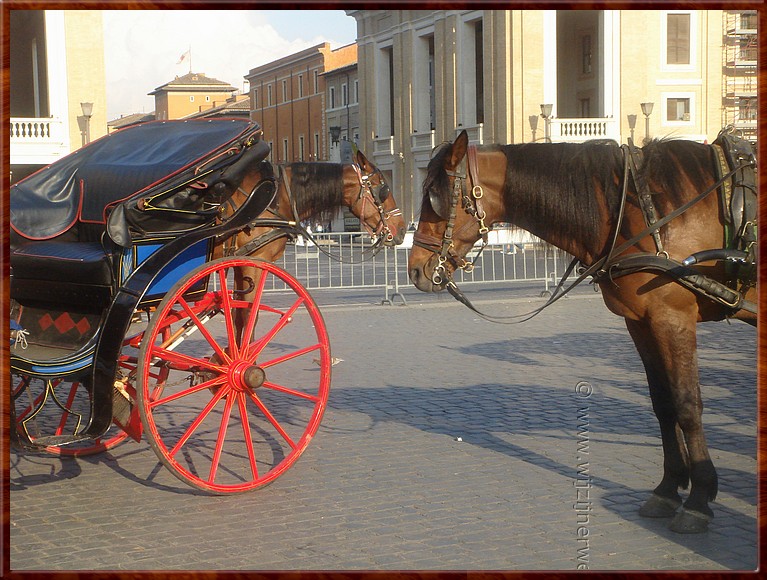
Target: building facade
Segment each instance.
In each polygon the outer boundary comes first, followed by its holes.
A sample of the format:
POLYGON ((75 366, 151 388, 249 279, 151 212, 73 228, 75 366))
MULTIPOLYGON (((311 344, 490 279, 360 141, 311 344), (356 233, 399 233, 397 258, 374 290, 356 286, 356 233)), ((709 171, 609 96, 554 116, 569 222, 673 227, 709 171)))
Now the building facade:
POLYGON ((359 146, 359 84, 357 72, 357 62, 328 71, 321 75, 325 78, 326 92, 326 106, 325 115, 330 139, 329 144, 329 160, 333 162, 351 162, 348 158, 350 149, 344 145, 353 143, 359 146))
POLYGON ((271 161, 278 163, 298 161, 327 161, 331 158, 329 146, 331 139, 325 115, 327 106, 326 79, 324 72, 357 62, 357 45, 348 45, 332 51, 328 43, 323 43, 250 70, 245 77, 250 86, 251 118, 260 124, 264 132, 264 139, 271 145, 271 161))
POLYGON ((95 139, 107 133, 105 73, 102 12, 98 10, 10 10, 9 14, 10 26, 10 158, 12 177, 15 181, 81 147, 87 138, 95 139), (92 103, 91 116, 85 117, 81 103, 92 103))
POLYGON ((516 143, 536 140, 575 141, 606 137, 623 143, 632 135, 637 143, 648 137, 670 136, 705 141, 714 139, 726 120, 723 31, 726 14, 722 11, 672 10, 441 10, 346 10, 357 20, 359 83, 361 88, 360 147, 373 152, 374 162, 387 173, 407 219, 416 220, 420 206, 420 188, 433 147, 466 129, 473 143, 516 143))
POLYGON ((148 94, 155 97, 155 115, 157 120, 179 119, 226 102, 238 89, 223 81, 208 77, 202 73, 189 72, 189 73, 166 83, 148 94))

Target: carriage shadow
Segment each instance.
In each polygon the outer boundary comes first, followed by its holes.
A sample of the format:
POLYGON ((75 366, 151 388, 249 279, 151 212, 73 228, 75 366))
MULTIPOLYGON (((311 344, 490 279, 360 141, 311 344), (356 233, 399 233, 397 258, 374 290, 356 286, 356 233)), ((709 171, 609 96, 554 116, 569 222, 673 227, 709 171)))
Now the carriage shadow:
POLYGON ((10 491, 20 491, 38 486, 53 485, 66 480, 74 480, 83 474, 85 465, 95 466, 100 465, 108 468, 123 478, 144 487, 185 495, 201 495, 201 492, 179 483, 178 487, 157 482, 155 478, 166 469, 159 461, 152 462, 153 468, 145 475, 124 467, 120 464, 132 456, 139 455, 141 460, 145 455, 154 458, 154 454, 147 444, 129 441, 122 443, 113 450, 91 455, 75 457, 54 455, 42 452, 31 452, 15 450, 10 450, 10 467, 8 481, 10 491))

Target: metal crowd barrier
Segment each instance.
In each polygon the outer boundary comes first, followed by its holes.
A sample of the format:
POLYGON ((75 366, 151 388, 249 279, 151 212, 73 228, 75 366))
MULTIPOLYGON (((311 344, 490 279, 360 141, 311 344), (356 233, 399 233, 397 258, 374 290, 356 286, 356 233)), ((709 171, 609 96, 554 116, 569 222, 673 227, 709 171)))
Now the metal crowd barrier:
MULTIPOLYGON (((408 232, 404 243, 396 248, 383 248, 376 254, 372 255, 369 236, 358 233, 324 233, 315 235, 316 244, 300 238, 294 243, 289 243, 283 256, 276 264, 293 274, 308 290, 324 289, 381 288, 382 302, 391 304, 398 296, 405 303, 401 290, 411 285, 407 271, 408 252, 412 246, 413 232, 408 232)), ((566 253, 520 230, 499 229, 491 231, 488 245, 479 253, 479 243, 466 258, 475 261, 472 273, 459 271, 455 281, 460 284, 507 282, 540 282, 542 294, 549 292, 556 284, 572 258, 566 253)), ((273 283, 266 290, 283 290, 272 277, 273 283)))

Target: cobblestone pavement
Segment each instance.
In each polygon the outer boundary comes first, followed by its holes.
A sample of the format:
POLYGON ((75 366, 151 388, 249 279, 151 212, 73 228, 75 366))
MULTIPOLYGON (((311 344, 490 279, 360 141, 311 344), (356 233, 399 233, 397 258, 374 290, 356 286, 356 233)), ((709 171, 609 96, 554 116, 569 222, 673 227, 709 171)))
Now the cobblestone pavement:
MULTIPOLYGON (((161 570, 436 570, 574 570, 577 566, 606 570, 748 570, 757 567, 756 331, 743 324, 712 323, 699 326, 699 352, 707 438, 721 486, 709 533, 687 537, 667 531, 668 521, 640 519, 636 510, 659 480, 662 461, 657 425, 649 401, 642 367, 621 319, 609 314, 598 295, 585 294, 564 300, 526 324, 509 326, 486 323, 448 297, 424 295, 404 306, 358 306, 322 307, 335 355, 344 360, 334 367, 329 406, 317 436, 301 459, 271 486, 248 494, 221 497, 199 496, 162 468, 147 443, 126 442, 105 455, 75 460, 10 452, 10 562, 12 570, 161 570)), ((490 313, 504 314, 528 311, 530 300, 496 299, 481 304, 490 313)))

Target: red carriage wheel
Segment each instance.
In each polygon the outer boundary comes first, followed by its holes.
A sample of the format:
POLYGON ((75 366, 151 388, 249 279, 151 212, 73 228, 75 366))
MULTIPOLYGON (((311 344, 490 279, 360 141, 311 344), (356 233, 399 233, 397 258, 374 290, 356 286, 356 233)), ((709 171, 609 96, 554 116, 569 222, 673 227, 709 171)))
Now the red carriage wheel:
POLYGON ((307 290, 291 275, 271 263, 243 256, 214 260, 195 269, 170 290, 155 311, 139 350, 137 396, 145 436, 161 461, 177 477, 195 488, 219 494, 246 491, 268 484, 288 469, 301 455, 317 431, 326 406, 330 385, 330 345, 322 316, 307 290), (208 291, 203 295, 189 293, 206 282, 208 291))
MULTIPOLYGON (((65 377, 39 378, 24 374, 12 374, 12 397, 17 428, 33 443, 47 437, 58 437, 81 432, 84 428, 90 415, 90 392, 81 381, 65 377)), ((128 435, 113 424, 105 435, 95 440, 87 439, 64 446, 47 445, 41 446, 38 450, 57 455, 76 457, 97 454, 111 449, 123 441, 128 435)))

